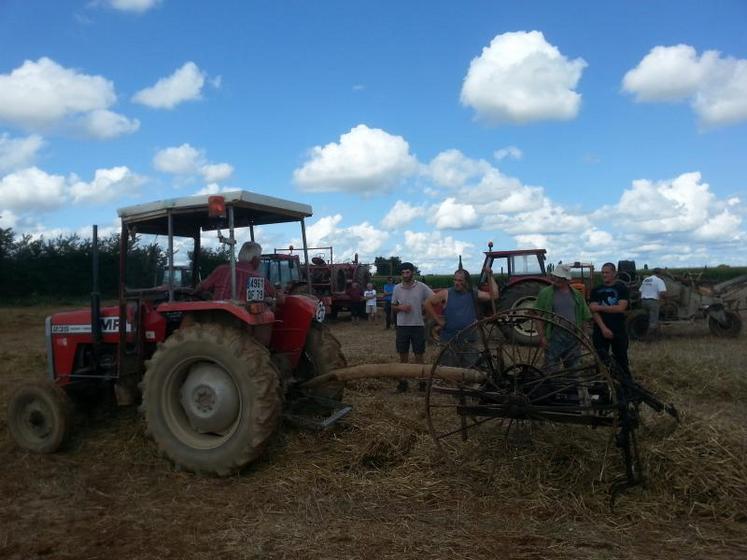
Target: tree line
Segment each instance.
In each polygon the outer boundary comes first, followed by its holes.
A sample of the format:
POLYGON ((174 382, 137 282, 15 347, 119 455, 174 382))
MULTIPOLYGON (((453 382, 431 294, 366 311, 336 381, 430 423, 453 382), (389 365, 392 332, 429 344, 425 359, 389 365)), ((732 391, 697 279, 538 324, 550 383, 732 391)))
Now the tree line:
MULTIPOLYGON (((0 300, 7 301, 41 297, 84 297, 91 293, 93 273, 93 240, 82 238, 76 234, 48 239, 41 237, 35 238, 27 234, 16 236, 12 228, 0 229, 0 300)), ((140 238, 128 239, 126 285, 130 288, 144 288, 156 286, 162 282, 167 262, 166 250, 156 243, 142 244, 140 238)), ((98 239, 99 267, 99 290, 104 299, 118 296, 120 235, 116 233, 98 239)), ((203 248, 200 253, 200 268, 203 278, 218 265, 228 260, 228 252, 224 249, 203 248)), ((190 251, 188 258, 191 262, 193 256, 190 251)))

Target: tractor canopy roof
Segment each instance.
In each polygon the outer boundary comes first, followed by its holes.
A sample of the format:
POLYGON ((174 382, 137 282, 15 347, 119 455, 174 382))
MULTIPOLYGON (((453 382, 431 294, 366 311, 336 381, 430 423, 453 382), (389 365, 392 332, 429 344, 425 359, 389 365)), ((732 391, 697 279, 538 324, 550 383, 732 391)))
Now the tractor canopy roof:
POLYGON ((172 216, 173 234, 177 236, 195 236, 200 230, 207 231, 228 227, 228 208, 234 208, 234 228, 299 221, 312 215, 312 208, 308 205, 242 190, 219 193, 225 200, 226 217, 214 217, 209 215, 209 199, 213 195, 202 195, 162 200, 118 209, 118 214, 124 224, 140 233, 147 234, 168 235, 168 215, 172 216))
POLYGON ((484 252, 485 254, 495 258, 499 258, 515 256, 532 255, 540 255, 544 258, 546 251, 545 249, 520 249, 518 250, 494 251, 491 250, 484 252))

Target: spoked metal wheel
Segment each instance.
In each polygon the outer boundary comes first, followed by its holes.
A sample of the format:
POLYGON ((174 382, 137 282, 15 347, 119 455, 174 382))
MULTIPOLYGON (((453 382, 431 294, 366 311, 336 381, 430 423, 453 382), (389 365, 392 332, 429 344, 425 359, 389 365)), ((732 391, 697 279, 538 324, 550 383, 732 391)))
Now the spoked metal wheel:
POLYGON ((499 313, 464 330, 443 348, 431 371, 426 398, 426 415, 430 432, 437 447, 444 455, 457 461, 469 449, 488 448, 500 439, 511 421, 568 423, 594 426, 615 424, 615 387, 607 369, 598 358, 588 337, 565 320, 553 314, 542 314, 528 310, 512 310, 499 313), (541 346, 526 346, 504 335, 517 330, 516 326, 530 324, 546 333, 549 344, 541 346), (471 378, 482 377, 485 381, 469 382, 446 379, 439 373, 439 366, 454 366, 475 371, 482 375, 471 374, 471 378))

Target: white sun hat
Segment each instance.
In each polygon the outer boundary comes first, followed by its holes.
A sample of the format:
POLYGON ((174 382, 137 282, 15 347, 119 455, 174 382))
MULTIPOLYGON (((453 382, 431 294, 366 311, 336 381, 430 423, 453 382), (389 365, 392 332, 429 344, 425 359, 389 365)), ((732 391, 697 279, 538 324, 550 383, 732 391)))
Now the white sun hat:
POLYGON ((570 266, 566 264, 559 264, 552 270, 551 275, 560 278, 570 281, 572 279, 570 266))

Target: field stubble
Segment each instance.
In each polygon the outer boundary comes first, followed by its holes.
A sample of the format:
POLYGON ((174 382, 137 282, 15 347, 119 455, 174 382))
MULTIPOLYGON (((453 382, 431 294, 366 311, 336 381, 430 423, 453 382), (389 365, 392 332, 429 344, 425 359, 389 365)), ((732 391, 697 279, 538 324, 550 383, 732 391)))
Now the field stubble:
MULTIPOLYGON (((37 558, 369 558, 732 558, 747 555, 747 347, 744 333, 736 340, 710 338, 704 324, 669 327, 657 343, 633 343, 630 354, 634 372, 642 383, 679 407, 684 418, 678 427, 662 415, 645 414, 639 440, 649 484, 622 495, 613 514, 609 508, 609 483, 597 481, 603 467, 612 471, 618 455, 613 446, 606 453, 610 431, 547 425, 529 427, 521 437, 481 447, 458 467, 439 460, 426 426, 421 394, 392 395, 393 381, 366 380, 349 385, 345 398, 355 410, 333 430, 319 435, 283 426, 264 457, 237 476, 219 480, 178 472, 157 454, 135 409, 97 410, 78 418, 73 438, 64 451, 45 457, 19 451, 10 440, 4 418, 0 419, 0 493, 0 558, 37 558)), ((51 308, 0 309, 0 405, 4 409, 15 384, 45 375, 43 319, 51 308)), ((331 324, 351 364, 396 362, 392 333, 379 324, 352 324, 345 320, 331 324)))

